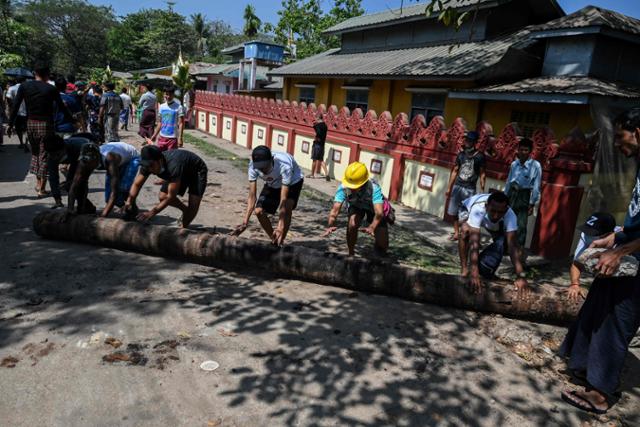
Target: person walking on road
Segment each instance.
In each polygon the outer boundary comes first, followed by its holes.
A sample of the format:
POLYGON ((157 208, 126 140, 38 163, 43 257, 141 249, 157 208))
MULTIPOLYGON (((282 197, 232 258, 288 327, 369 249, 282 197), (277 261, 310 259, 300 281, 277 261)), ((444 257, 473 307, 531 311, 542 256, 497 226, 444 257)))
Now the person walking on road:
POLYGON ((262 227, 274 245, 281 246, 285 239, 291 224, 292 214, 297 205, 304 181, 304 176, 296 161, 290 154, 282 152, 272 152, 267 146, 258 146, 253 150, 250 164, 248 169, 249 189, 246 212, 243 223, 233 231, 232 235, 238 236, 246 230, 252 214, 255 213, 262 227), (275 231, 267 214, 275 215, 277 212, 279 217, 275 231), (266 182, 258 198, 257 196, 257 182, 258 178, 266 182))
POLYGON ((107 142, 120 141, 118 131, 119 115, 123 108, 123 102, 120 96, 114 92, 115 84, 111 82, 104 84, 104 92, 100 101, 100 121, 103 126, 105 134, 105 138, 107 142))
POLYGON ((127 93, 127 88, 122 88, 120 96, 122 103, 123 107, 119 114, 120 120, 120 129, 123 130, 128 131, 128 127, 129 117, 130 113, 131 113, 132 101, 131 97, 127 93))
POLYGON ((142 115, 141 115, 138 134, 145 139, 149 139, 153 136, 156 123, 156 113, 157 99, 153 91, 153 87, 149 84, 140 85, 142 93, 138 103, 138 109, 142 111, 142 115))
MULTIPOLYGON (((25 152, 29 152, 28 146, 24 142, 24 135, 27 130, 27 112, 25 103, 24 101, 19 105, 15 125, 15 132, 19 140, 19 147, 23 149, 25 152)), ((9 115, 12 115, 13 102, 17 95, 18 90, 21 84, 25 82, 27 78, 20 77, 14 85, 10 86, 6 94, 6 98, 8 101, 9 115)))
POLYGON ((54 108, 61 112, 66 120, 73 121, 71 114, 63 102, 58 91, 55 86, 49 84, 50 71, 48 65, 38 65, 34 71, 35 75, 35 80, 22 83, 19 88, 15 99, 9 124, 8 135, 12 134, 15 128, 20 105, 24 99, 27 110, 27 135, 31 148, 32 158, 30 171, 36 176, 37 183, 36 190, 39 197, 45 197, 46 180, 48 175, 47 156, 44 146, 44 141, 54 135, 54 108))
POLYGON ((312 145, 311 156, 313 163, 312 162, 311 174, 307 177, 312 178, 324 178, 328 181, 331 180, 326 163, 324 161, 325 149, 325 145, 328 128, 323 119, 322 113, 318 113, 313 127, 315 132, 315 137, 312 145), (321 175, 321 168, 324 172, 324 175, 321 175))

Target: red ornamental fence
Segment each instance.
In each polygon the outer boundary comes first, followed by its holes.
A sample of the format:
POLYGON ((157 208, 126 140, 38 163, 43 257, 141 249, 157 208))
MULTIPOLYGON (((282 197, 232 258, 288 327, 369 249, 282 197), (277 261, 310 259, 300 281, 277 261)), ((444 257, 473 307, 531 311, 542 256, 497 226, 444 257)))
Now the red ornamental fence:
MULTIPOLYGON (((223 117, 230 117, 233 123, 230 135, 233 143, 236 138, 236 121, 248 121, 250 130, 255 122, 267 127, 265 144, 271 146, 273 128, 289 133, 286 150, 294 154, 295 134, 313 138, 313 125, 318 114, 322 114, 329 130, 327 140, 350 147, 349 162, 358 160, 362 150, 388 155, 394 159, 389 198, 397 201, 404 185, 412 184, 403 182, 405 161, 409 160, 451 169, 464 141, 467 124, 463 118, 456 118, 448 129, 442 116, 437 116, 427 124, 423 115, 418 115, 410 123, 406 113, 400 113, 394 119, 387 110, 379 115, 371 109, 364 116, 360 108, 350 112, 348 108, 318 106, 301 103, 198 91, 196 95, 195 110, 206 115, 206 131, 210 131, 209 126, 211 115, 215 115, 219 124, 223 117)), ((536 130, 532 137, 534 144, 533 156, 543 165, 543 186, 540 206, 531 246, 534 251, 546 257, 561 257, 569 254, 584 189, 579 185, 581 175, 591 173, 596 146, 593 138, 588 137, 579 129, 574 129, 559 142, 550 128, 536 130)), ((490 123, 483 121, 478 123, 475 129, 479 134, 479 147, 487 155, 487 177, 505 181, 510 163, 514 160, 521 134, 516 123, 510 123, 496 136, 490 123)), ((252 132, 248 131, 247 147, 252 148, 252 132)), ((217 136, 222 137, 222 126, 217 126, 217 136)))

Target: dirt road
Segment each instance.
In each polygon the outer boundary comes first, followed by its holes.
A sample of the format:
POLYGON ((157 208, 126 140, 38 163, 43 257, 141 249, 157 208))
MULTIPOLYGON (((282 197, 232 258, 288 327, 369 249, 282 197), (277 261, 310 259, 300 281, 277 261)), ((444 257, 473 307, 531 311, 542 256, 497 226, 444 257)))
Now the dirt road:
MULTIPOLYGON (((557 372, 563 365, 550 354, 562 337, 564 329, 426 305, 272 277, 267 271, 225 271, 108 249, 42 240, 31 231, 30 222, 35 213, 50 206, 51 199, 36 200, 33 177, 26 175, 29 159, 12 141, 0 153, 0 421, 6 426, 292 426, 296 425, 411 426, 439 425, 508 426, 634 424, 640 423, 640 363, 637 352, 629 357, 624 398, 610 416, 595 418, 579 413, 558 400, 565 378, 557 372), (202 371, 200 363, 211 360, 220 364, 215 371, 202 371)), ((237 223, 244 208, 245 174, 230 161, 207 156, 211 184, 198 224, 224 232, 237 223)), ((103 172, 93 175, 91 199, 102 206, 103 172)), ((141 194, 143 208, 154 204, 158 188, 149 184, 141 194)), ((169 210, 157 220, 168 225, 174 223, 178 212, 169 210)), ((304 201, 300 213, 321 209, 304 201)), ((262 236, 255 222, 251 234, 262 236)), ((321 223, 308 225, 315 230, 321 230, 321 223)))

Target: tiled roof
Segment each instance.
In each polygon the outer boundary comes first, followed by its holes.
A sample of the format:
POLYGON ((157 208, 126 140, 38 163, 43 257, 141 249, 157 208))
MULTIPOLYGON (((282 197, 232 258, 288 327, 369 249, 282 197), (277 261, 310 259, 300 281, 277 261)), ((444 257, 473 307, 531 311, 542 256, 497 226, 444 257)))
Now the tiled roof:
POLYGON ((640 35, 640 20, 631 17, 614 11, 593 6, 587 6, 569 15, 550 21, 535 28, 535 32, 542 32, 584 28, 588 27, 601 26, 620 31, 637 35, 640 35))
POLYGON ((529 31, 525 29, 509 36, 487 41, 460 43, 414 48, 356 53, 341 53, 339 49, 334 49, 273 70, 269 74, 276 76, 360 77, 364 78, 380 76, 401 78, 402 77, 449 77, 470 76, 499 62, 510 47, 521 48, 534 43, 527 36, 529 31))
POLYGON ((593 95, 608 96, 626 98, 640 98, 640 87, 631 86, 618 83, 605 81, 590 77, 576 76, 550 76, 546 77, 539 77, 522 80, 514 83, 494 85, 482 88, 464 90, 458 92, 473 93, 514 93, 523 94, 527 93, 544 94, 579 95, 593 95))
MULTIPOLYGON (((385 23, 393 21, 400 21, 424 16, 427 4, 426 2, 421 2, 420 4, 408 6, 402 8, 390 9, 380 12, 363 15, 346 20, 331 27, 324 32, 327 34, 338 33, 346 31, 385 23)), ((446 5, 455 8, 462 8, 487 3, 496 4, 502 2, 497 0, 450 0, 446 5)), ((437 4, 433 12, 439 10, 437 4)))

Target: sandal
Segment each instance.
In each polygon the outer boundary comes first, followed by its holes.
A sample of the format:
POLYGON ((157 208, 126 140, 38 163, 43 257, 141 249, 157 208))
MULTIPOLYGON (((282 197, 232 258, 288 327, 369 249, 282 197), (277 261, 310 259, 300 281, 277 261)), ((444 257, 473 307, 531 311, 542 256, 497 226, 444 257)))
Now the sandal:
POLYGON ((586 399, 579 396, 576 390, 568 392, 565 391, 561 393, 561 397, 565 402, 578 409, 582 410, 586 412, 590 412, 595 414, 600 415, 606 414, 609 408, 603 410, 596 407, 593 403, 586 399), (579 398, 579 401, 574 400, 579 398))

